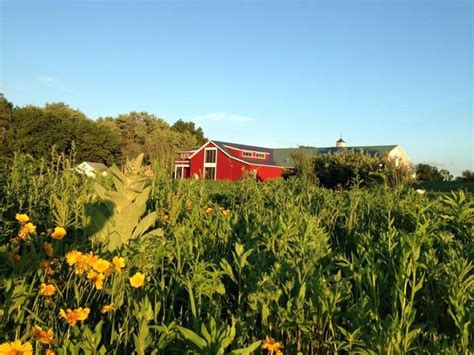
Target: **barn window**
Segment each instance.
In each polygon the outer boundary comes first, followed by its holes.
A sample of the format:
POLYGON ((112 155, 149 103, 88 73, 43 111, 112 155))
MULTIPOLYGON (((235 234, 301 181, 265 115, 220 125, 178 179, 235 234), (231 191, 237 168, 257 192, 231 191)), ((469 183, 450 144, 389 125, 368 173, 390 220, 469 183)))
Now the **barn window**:
POLYGON ((203 166, 204 172, 204 178, 207 179, 216 179, 217 159, 217 148, 205 148, 205 153, 203 166))
POLYGON ((216 177, 216 168, 214 167, 205 167, 205 171, 204 178, 207 179, 214 180, 216 177))
POLYGON ((216 163, 216 159, 217 151, 216 149, 206 149, 205 152, 205 163, 216 163))
POLYGON ((242 153, 243 158, 244 157, 252 157, 252 152, 244 151, 242 153))
POLYGON ((263 153, 256 153, 256 158, 259 158, 264 159, 265 158, 265 154, 263 153))

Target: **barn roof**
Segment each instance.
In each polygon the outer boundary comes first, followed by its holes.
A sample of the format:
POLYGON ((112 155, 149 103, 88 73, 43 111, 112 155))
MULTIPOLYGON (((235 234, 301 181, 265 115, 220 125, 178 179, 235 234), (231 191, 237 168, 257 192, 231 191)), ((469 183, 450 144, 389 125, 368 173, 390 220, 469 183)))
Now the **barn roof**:
POLYGON ((266 166, 281 166, 275 162, 273 158, 273 149, 269 148, 232 143, 228 142, 216 141, 212 140, 212 142, 222 150, 226 152, 229 155, 235 158, 245 162, 251 164, 266 166), (251 151, 266 153, 270 154, 270 159, 267 161, 262 161, 262 159, 258 159, 246 157, 241 156, 237 157, 228 149, 228 147, 251 151))
POLYGON ((324 147, 320 148, 314 147, 292 148, 279 148, 273 149, 273 159, 278 165, 288 167, 294 167, 295 165, 292 155, 298 151, 302 151, 310 156, 314 156, 327 153, 336 154, 340 152, 350 150, 359 151, 363 151, 370 155, 385 155, 389 153, 398 146, 396 145, 382 145, 380 146, 356 146, 340 148, 341 147, 324 147))

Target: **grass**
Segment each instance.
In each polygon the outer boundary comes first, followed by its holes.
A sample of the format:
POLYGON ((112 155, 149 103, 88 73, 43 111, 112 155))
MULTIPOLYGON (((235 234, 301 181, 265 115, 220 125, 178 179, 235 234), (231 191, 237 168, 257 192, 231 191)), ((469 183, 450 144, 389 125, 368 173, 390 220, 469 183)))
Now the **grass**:
POLYGON ((90 180, 71 171, 67 160, 39 163, 19 155, 0 184, 0 343, 10 343, 16 339, 33 345, 37 352, 52 350, 59 354, 79 353, 198 354, 255 353, 259 354, 404 353, 473 353, 472 323, 474 292, 473 258, 474 202, 469 192, 460 191, 421 197, 411 187, 357 189, 338 191, 323 189, 298 179, 280 180, 261 184, 248 179, 236 182, 174 181, 156 169, 152 178, 143 177, 139 160, 128 166, 124 175, 117 169, 111 169, 107 178, 90 180), (27 213, 36 229, 28 228, 14 218, 18 212, 27 213), (49 228, 64 227, 68 233, 61 239, 55 238, 49 228), (54 338, 40 337, 36 327, 51 329, 54 338))
POLYGON ((425 182, 417 184, 417 188, 421 188, 431 192, 448 192, 462 190, 469 191, 470 193, 474 193, 474 181, 436 181, 432 182, 425 182))

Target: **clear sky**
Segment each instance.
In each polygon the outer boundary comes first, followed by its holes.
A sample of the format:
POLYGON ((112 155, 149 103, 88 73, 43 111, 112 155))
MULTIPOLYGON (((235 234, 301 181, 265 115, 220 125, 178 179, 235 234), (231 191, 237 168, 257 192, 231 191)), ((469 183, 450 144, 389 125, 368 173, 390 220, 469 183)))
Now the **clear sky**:
POLYGON ((255 1, 75 1, 0 1, 1 21, 1 43, 0 86, 6 97, 17 105, 64 102, 93 118, 133 111, 148 111, 172 123, 180 118, 194 121, 203 128, 207 137, 241 143, 279 147, 303 145, 333 146, 341 133, 349 145, 401 144, 415 163, 426 162, 459 174, 464 168, 474 170, 473 86, 473 5, 469 0, 415 0, 255 1))

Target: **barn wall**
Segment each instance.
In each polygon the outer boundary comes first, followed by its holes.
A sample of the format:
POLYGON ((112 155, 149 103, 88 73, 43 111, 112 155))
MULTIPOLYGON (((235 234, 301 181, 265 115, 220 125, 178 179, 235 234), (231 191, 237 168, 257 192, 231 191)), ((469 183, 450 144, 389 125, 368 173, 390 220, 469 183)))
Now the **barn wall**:
MULTIPOLYGON (((274 179, 281 176, 281 168, 262 166, 255 166, 243 163, 233 159, 228 156, 219 149, 217 149, 217 165, 216 180, 237 180, 242 178, 245 170, 256 170, 258 179, 262 181, 269 179, 274 179)), ((205 150, 204 148, 191 159, 189 176, 192 177, 196 175, 200 178, 203 178, 204 172, 203 168, 204 162, 204 156, 205 150)), ((205 147, 206 148, 215 147, 210 141, 205 147)))
POLYGON ((282 168, 277 167, 259 166, 255 166, 252 168, 257 170, 257 176, 258 180, 265 181, 265 180, 274 179, 281 177, 282 173, 282 168))

